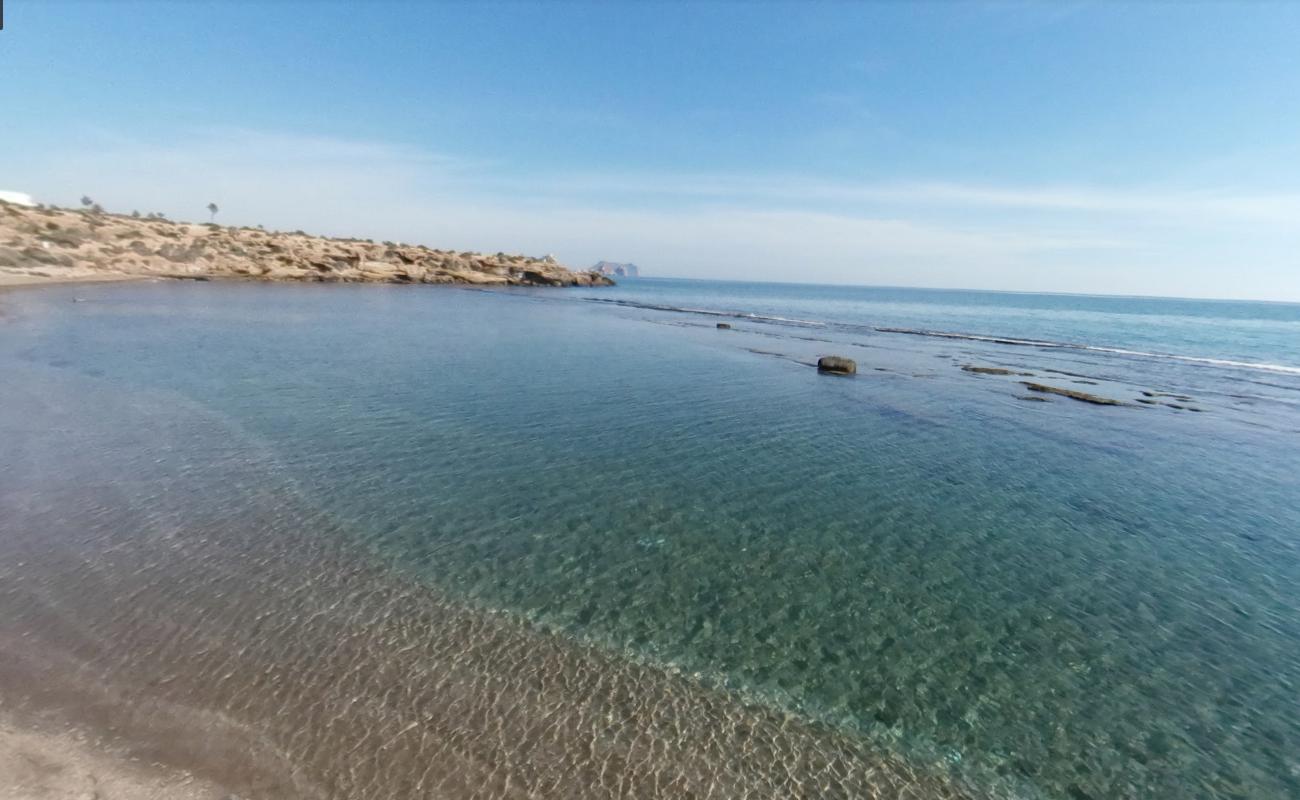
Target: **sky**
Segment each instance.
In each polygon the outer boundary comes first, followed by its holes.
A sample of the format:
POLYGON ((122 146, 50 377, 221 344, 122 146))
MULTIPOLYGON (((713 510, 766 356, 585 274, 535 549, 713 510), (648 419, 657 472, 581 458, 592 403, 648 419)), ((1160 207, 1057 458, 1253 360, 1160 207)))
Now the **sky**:
POLYGON ((87 194, 112 211, 161 211, 176 219, 206 219, 208 202, 220 205, 218 221, 474 250, 550 254, 577 268, 602 260, 634 262, 654 276, 1300 301, 1300 3, 1050 3, 906 2, 536 3, 270 2, 7 0, 0 40, 0 187, 66 206, 87 194))

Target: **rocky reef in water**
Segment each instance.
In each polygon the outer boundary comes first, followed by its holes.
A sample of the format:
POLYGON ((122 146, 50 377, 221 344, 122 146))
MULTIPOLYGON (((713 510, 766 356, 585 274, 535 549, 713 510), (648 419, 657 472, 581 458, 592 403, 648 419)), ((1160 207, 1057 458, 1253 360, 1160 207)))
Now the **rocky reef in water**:
POLYGON ((592 271, 605 276, 632 277, 639 277, 639 269, 636 264, 601 261, 593 266, 592 271))
POLYGON ((595 271, 574 271, 547 257, 438 250, 419 245, 314 236, 300 231, 289 233, 205 223, 174 222, 155 215, 146 217, 109 214, 96 207, 78 210, 0 202, 0 274, 18 278, 66 280, 140 276, 197 279, 243 279, 278 281, 461 284, 508 286, 612 286, 612 279, 595 271))

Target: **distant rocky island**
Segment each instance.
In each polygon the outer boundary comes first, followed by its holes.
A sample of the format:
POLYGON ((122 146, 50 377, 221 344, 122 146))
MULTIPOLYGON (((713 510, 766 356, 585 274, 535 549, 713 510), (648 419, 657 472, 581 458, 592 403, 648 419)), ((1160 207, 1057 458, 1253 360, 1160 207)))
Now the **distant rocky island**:
POLYGON ((630 277, 639 277, 639 271, 637 265, 630 263, 623 263, 604 261, 599 261, 592 269, 592 271, 605 276, 630 277))
POLYGON ((291 233, 207 223, 174 222, 158 214, 109 214, 85 198, 81 210, 35 205, 24 195, 5 193, 0 199, 0 284, 70 280, 100 280, 136 277, 281 281, 464 284, 495 286, 612 286, 611 277, 598 271, 572 271, 551 258, 431 249, 421 245, 316 236, 298 230, 291 233))

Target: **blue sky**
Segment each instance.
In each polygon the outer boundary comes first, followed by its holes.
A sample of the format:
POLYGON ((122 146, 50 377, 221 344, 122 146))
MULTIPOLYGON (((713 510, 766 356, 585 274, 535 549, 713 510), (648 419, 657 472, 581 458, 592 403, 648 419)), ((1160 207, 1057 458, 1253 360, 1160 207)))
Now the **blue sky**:
POLYGON ((433 246, 548 253, 579 267, 600 259, 636 261, 652 275, 848 283, 1300 300, 1300 4, 746 3, 694 4, 246 3, 8 0, 0 50, 0 187, 65 205, 88 193, 112 210, 161 210, 176 218, 202 218, 208 201, 218 202, 224 222, 429 243, 433 246))

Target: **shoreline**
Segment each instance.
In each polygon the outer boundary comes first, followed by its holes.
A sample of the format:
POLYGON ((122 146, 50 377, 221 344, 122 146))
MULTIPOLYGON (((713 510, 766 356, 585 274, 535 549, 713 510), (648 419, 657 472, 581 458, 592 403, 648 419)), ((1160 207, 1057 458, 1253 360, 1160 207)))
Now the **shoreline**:
POLYGON ((94 273, 60 276, 13 272, 0 269, 0 291, 49 286, 63 286, 84 284, 116 283, 149 280, 148 276, 131 275, 112 273, 94 273))
POLYGON ((964 787, 873 742, 705 685, 671 665, 649 666, 590 642, 536 628, 514 614, 469 604, 369 553, 295 485, 281 483, 273 456, 203 407, 112 390, 85 392, 75 375, 32 367, 11 384, 0 432, 15 436, 16 450, 67 464, 67 469, 15 468, 0 500, 56 494, 51 505, 14 503, 17 513, 0 521, 0 581, 7 585, 0 622, 0 683, 5 697, 113 733, 163 764, 180 764, 247 797, 571 797, 853 797, 910 792, 933 799, 974 797, 964 787), (197 474, 150 456, 162 430, 236 444, 225 456, 204 460, 203 472, 239 492, 221 507, 193 505, 197 474), (79 423, 91 408, 124 424, 87 430, 79 423), (22 434, 20 420, 39 412, 48 425, 22 434), (111 477, 126 472, 137 479, 100 494, 111 477), (247 763, 267 768, 252 782, 247 763))

